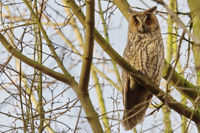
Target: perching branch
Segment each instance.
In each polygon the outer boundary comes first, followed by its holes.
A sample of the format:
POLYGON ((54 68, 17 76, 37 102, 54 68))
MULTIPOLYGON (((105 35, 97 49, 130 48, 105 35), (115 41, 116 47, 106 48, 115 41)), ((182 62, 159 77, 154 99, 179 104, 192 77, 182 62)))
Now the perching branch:
MULTIPOLYGON (((178 72, 174 71, 174 73, 172 75, 171 82, 170 82, 179 92, 185 96, 194 104, 196 102, 194 102, 198 96, 197 94, 198 90, 196 86, 195 86, 191 83, 185 79, 180 74, 179 76, 178 72), (182 89, 182 88, 186 88, 187 89, 182 89)), ((127 10, 130 6, 126 0, 121 1, 117 0, 113 0, 113 1, 121 12, 125 17, 128 21, 129 19, 128 10, 127 10)), ((170 74, 173 67, 165 60, 164 66, 164 70, 162 76, 163 78, 167 80, 170 74)))
MULTIPOLYGON (((199 114, 198 110, 194 110, 181 103, 177 102, 172 96, 168 95, 167 94, 167 98, 165 92, 160 89, 156 86, 149 80, 139 79, 139 80, 144 87, 147 88, 162 101, 162 102, 167 104, 170 108, 174 110, 181 115, 185 116, 186 118, 190 119, 196 123, 199 123, 200 121, 200 112, 199 114)), ((136 78, 138 77, 134 75, 136 74, 132 75, 133 76, 136 78)))
MULTIPOLYGON (((194 85, 185 79, 181 76, 175 71, 172 76, 172 79, 170 83, 177 88, 178 91, 188 98, 194 103, 194 102, 197 97, 197 93, 196 93, 198 90, 194 85), (181 89, 182 87, 189 88, 191 89, 181 89)), ((101 35, 97 30, 96 28, 95 31, 95 36, 94 34, 95 39, 97 42, 106 53, 114 60, 124 69, 128 71, 130 71, 131 65, 122 58, 101 35)), ((72 0, 65 0, 67 4, 68 5, 79 20, 84 27, 85 25, 85 17, 79 6, 72 0)), ((118 0, 114 0, 114 3, 119 3, 117 4, 116 4, 120 10, 120 11, 124 11, 121 13, 126 13, 122 15, 126 16, 124 17, 128 17, 128 10, 124 10, 127 9, 128 9, 128 3, 123 1, 124 2, 119 2, 118 0)), ((172 69, 172 67, 169 63, 165 61, 164 69, 163 74, 162 76, 167 80, 172 69)), ((136 72, 138 71, 136 70, 135 70, 136 72)), ((127 19, 129 18, 125 18, 127 19)))
MULTIPOLYGON (((183 115, 188 118, 192 118, 193 121, 198 122, 200 121, 200 118, 198 112, 194 111, 186 106, 185 106, 178 102, 170 96, 168 96, 167 100, 165 101, 166 97, 165 99, 166 94, 160 89, 153 84, 147 77, 141 74, 135 69, 127 62, 110 46, 96 29, 95 30, 95 39, 108 55, 119 64, 122 68, 131 73, 132 76, 140 81, 144 87, 148 87, 152 92, 155 95, 162 101, 168 104, 170 108, 174 109, 176 111, 180 114, 183 115)), ((77 17, 83 26, 85 26, 84 20, 85 22, 85 17, 80 8, 76 5, 75 1, 71 0, 67 0, 66 2, 73 12, 77 17)), ((187 84, 189 86, 194 86, 189 82, 187 81, 176 72, 174 72, 174 73, 172 76, 172 80, 175 86, 176 84, 181 85, 185 87, 186 85, 184 84, 187 84), (178 82, 181 81, 183 82, 178 82)), ((172 66, 165 62, 165 73, 164 75, 166 79, 167 79, 169 75, 172 68, 170 67, 172 66)), ((186 92, 189 90, 180 90, 186 92)), ((190 92, 190 90, 188 95, 191 94, 190 92)))

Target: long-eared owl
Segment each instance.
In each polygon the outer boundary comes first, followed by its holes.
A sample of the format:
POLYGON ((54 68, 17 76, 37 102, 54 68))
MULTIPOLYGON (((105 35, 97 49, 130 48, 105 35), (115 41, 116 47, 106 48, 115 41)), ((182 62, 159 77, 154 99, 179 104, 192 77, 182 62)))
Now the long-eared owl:
MULTIPOLYGON (((124 57, 134 68, 138 70, 143 74, 149 77, 155 84, 159 86, 161 78, 162 68, 164 61, 164 47, 162 38, 159 24, 155 14, 157 7, 153 7, 149 9, 141 12, 139 12, 129 8, 130 17, 129 21, 128 36, 127 45, 124 51, 124 57)), ((126 130, 130 130, 143 120, 146 111, 151 101, 153 95, 148 88, 143 87, 132 77, 131 77, 129 73, 124 70, 122 72, 122 89, 124 109, 123 125, 126 130)))

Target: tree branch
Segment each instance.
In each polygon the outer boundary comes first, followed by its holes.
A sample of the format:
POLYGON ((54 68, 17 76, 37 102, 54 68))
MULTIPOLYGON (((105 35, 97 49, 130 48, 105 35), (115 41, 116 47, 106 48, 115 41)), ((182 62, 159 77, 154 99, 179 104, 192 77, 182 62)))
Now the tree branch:
POLYGON ((177 16, 167 5, 163 0, 152 0, 162 5, 167 11, 170 16, 172 16, 172 18, 177 24, 178 25, 193 39, 194 43, 199 44, 200 42, 200 40, 196 37, 189 31, 187 29, 183 22, 178 18, 180 17, 177 17, 177 16))
MULTIPOLYGON (((194 85, 185 79, 181 76, 179 75, 177 71, 174 71, 173 75, 172 73, 171 81, 170 83, 183 95, 187 97, 194 105, 195 103, 195 101, 198 96, 198 88, 194 85), (180 88, 184 87, 187 89, 182 89, 180 88)), ((127 10, 130 6, 127 1, 128 0, 123 0, 121 1, 117 0, 113 0, 113 1, 128 21, 129 19, 128 10, 127 10)), ((165 60, 164 66, 164 70, 162 74, 162 77, 167 80, 168 79, 173 67, 165 60)))
MULTIPOLYGON (((196 86, 195 86, 191 83, 185 79, 181 76, 175 71, 172 76, 171 84, 175 86, 179 92, 190 99, 193 104, 196 98, 197 98, 197 94, 196 92, 198 91, 196 86), (182 87, 191 88, 189 89, 179 89, 182 87)), ((122 58, 110 45, 101 35, 97 30, 95 27, 95 36, 94 34, 95 39, 97 42, 106 53, 114 60, 124 69, 128 71, 131 71, 132 69, 131 65, 122 58)), ((85 17, 79 6, 76 4, 74 0, 65 0, 65 1, 79 20, 84 27, 85 25, 85 17)), ((119 9, 124 11, 121 13, 125 13, 126 14, 122 14, 126 17, 127 20, 128 14, 127 16, 128 12, 129 11, 124 9, 128 9, 129 4, 125 1, 127 0, 123 0, 123 2, 119 2, 119 0, 114 0, 114 3, 119 3, 117 4, 116 4, 119 9)), ((163 74, 163 78, 164 78, 167 80, 172 69, 172 67, 166 60, 165 62, 163 74)), ((137 70, 133 70, 136 72, 137 72, 137 70)))
POLYGON ((14 56, 22 61, 27 64, 50 76, 58 80, 68 84, 69 85, 73 88, 76 88, 77 87, 77 83, 76 82, 72 76, 67 76, 61 73, 57 72, 54 71, 43 65, 42 65, 39 63, 27 57, 21 53, 19 49, 15 48, 8 42, 4 36, 0 33, 0 41, 7 50, 9 52, 14 56))
MULTIPOLYGON (((95 1, 93 0, 86 0, 86 18, 84 23, 85 23, 86 32, 85 39, 86 41, 84 47, 83 63, 82 64, 81 73, 78 88, 78 90, 84 101, 85 98, 89 99, 88 88, 90 74, 92 61, 93 52, 94 44, 94 15, 95 1)), ((93 107, 90 108, 90 110, 88 110, 88 106, 83 106, 84 109, 89 119, 88 120, 92 128, 93 132, 98 133, 102 133, 103 131, 100 122, 96 113, 94 113, 95 111, 93 107)), ((86 101, 85 103, 87 103, 86 101)))
MULTIPOLYGON (((168 94, 167 96, 164 91, 163 91, 153 84, 150 80, 145 80, 147 79, 143 80, 139 79, 139 80, 144 87, 147 88, 155 95, 164 103, 168 105, 170 108, 174 110, 181 115, 185 116, 186 118, 190 119, 196 123, 199 123, 200 121, 200 112, 199 114, 198 110, 193 110, 185 105, 178 102, 171 96, 168 94)), ((135 74, 132 76, 136 77, 135 74)))
POLYGON ((77 96, 78 97, 80 101, 82 106, 83 106, 85 113, 86 111, 88 121, 93 125, 95 129, 100 129, 97 131, 101 131, 101 126, 100 126, 95 123, 99 123, 99 121, 97 114, 94 109, 90 99, 88 95, 87 97, 80 92, 82 91, 79 91, 77 82, 73 79, 75 78, 71 76, 72 75, 67 76, 58 72, 56 72, 52 70, 47 67, 46 67, 35 61, 27 57, 20 52, 19 53, 19 49, 15 48, 8 42, 4 36, 0 33, 0 41, 7 50, 10 53, 14 56, 22 61, 27 64, 52 77, 67 84, 72 87, 75 92, 76 92, 77 96), (94 121, 98 121, 98 122, 94 122, 94 121))
POLYGON ((54 48, 51 41, 48 36, 44 28, 41 23, 41 22, 38 17, 35 13, 30 5, 27 0, 23 0, 26 5, 28 8, 30 12, 35 19, 35 20, 37 23, 37 24, 43 35, 45 40, 46 40, 46 44, 47 43, 50 50, 53 55, 53 56, 57 63, 60 68, 66 76, 70 76, 69 72, 68 72, 64 66, 62 61, 61 61, 54 48))
POLYGON ((86 42, 84 46, 83 62, 82 65, 80 78, 79 83, 79 88, 82 92, 87 94, 88 92, 88 86, 90 73, 92 61, 93 52, 94 44, 94 0, 87 0, 86 3, 86 17, 85 21, 86 33, 85 38, 86 42))
MULTIPOLYGON (((166 95, 162 90, 157 87, 145 76, 141 74, 135 69, 126 61, 115 51, 101 35, 95 28, 95 39, 108 55, 119 64, 122 68, 131 73, 132 76, 140 81, 144 87, 148 87, 152 92, 153 94, 157 96, 160 100, 169 105, 169 107, 173 109, 180 114, 183 115, 188 118, 192 118, 193 121, 198 122, 200 121, 200 115, 198 112, 194 111, 178 102, 170 96, 167 97, 167 101, 166 99, 166 95)), ((66 0, 67 5, 70 7, 73 12, 77 17, 83 26, 85 26, 84 19, 85 21, 85 17, 80 8, 76 5, 75 1, 71 0, 66 0)), ((185 78, 183 78, 176 72, 173 73, 172 78, 173 82, 176 86, 177 82, 177 81, 181 81, 185 78), (176 75, 173 74, 178 74, 176 75)), ((164 75, 166 79, 167 79, 170 73, 171 69, 169 64, 165 61, 165 73, 164 75)), ((181 85, 185 87, 185 84, 189 85, 187 86, 191 86, 193 85, 189 82, 185 80, 183 81, 185 82, 178 82, 178 85, 181 85)), ((183 90, 181 91, 185 93, 188 90, 183 90)), ((197 97, 191 97, 191 98, 192 99, 197 97)), ((187 95, 191 96, 188 94, 187 94, 187 95)))

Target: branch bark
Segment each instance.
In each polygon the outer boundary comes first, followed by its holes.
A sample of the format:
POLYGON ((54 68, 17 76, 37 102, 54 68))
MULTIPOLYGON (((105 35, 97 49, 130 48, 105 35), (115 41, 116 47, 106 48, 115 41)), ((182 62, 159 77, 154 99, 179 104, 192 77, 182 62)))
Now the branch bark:
POLYGON ((82 92, 87 94, 88 92, 88 87, 89 79, 91 68, 93 52, 94 42, 94 0, 87 0, 86 3, 86 17, 85 21, 86 33, 85 38, 86 42, 84 46, 84 50, 83 61, 82 65, 80 78, 79 83, 79 88, 82 92))
MULTIPOLYGON (((89 96, 88 89, 89 79, 91 68, 93 52, 94 44, 94 15, 95 1, 93 0, 87 0, 86 3, 86 18, 84 23, 85 23, 86 32, 85 39, 86 41, 84 47, 83 63, 82 64, 81 73, 78 88, 79 93, 80 91, 81 98, 85 98, 90 99, 89 96)), ((99 120, 98 116, 93 107, 92 105, 90 108, 90 110, 88 110, 88 106, 83 106, 84 109, 89 119, 88 120, 92 128, 93 132, 98 133, 103 133, 103 130, 99 121, 99 120)))

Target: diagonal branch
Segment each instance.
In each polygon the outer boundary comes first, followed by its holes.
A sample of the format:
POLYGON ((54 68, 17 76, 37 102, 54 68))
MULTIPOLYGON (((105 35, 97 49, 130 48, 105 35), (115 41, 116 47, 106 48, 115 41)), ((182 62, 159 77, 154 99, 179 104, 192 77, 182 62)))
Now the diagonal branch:
POLYGON ((4 36, 0 33, 0 41, 7 50, 10 53, 14 56, 22 61, 27 64, 52 77, 67 84, 72 87, 75 92, 76 92, 77 96, 78 97, 80 101, 82 106, 83 106, 85 112, 89 112, 87 114, 87 118, 91 125, 91 123, 92 123, 94 131, 97 130, 99 131, 97 132, 104 132, 100 129, 102 129, 101 125, 95 124, 100 122, 99 121, 97 114, 94 109, 90 99, 88 95, 84 95, 76 88, 78 88, 78 84, 77 83, 71 75, 69 76, 63 74, 58 72, 56 72, 33 60, 27 57, 21 53, 19 49, 15 48, 8 42, 4 36))
MULTIPOLYGON (((185 105, 176 101, 172 96, 168 94, 167 96, 166 93, 160 89, 155 85, 147 78, 146 77, 142 79, 137 78, 141 84, 142 85, 146 88, 148 88, 152 93, 164 103, 168 105, 170 108, 174 110, 181 115, 185 116, 186 118, 190 119, 196 123, 199 123, 200 121, 200 112, 199 114, 198 110, 193 110, 185 105)), ((137 77, 135 73, 130 75, 134 76, 136 79, 137 77)))
POLYGON ((41 22, 38 17, 35 13, 30 5, 27 0, 23 0, 26 5, 28 8, 31 14, 35 19, 35 22, 36 20, 38 26, 42 33, 44 37, 44 38, 46 41, 50 50, 53 55, 53 56, 56 61, 58 65, 66 76, 70 76, 70 74, 66 69, 63 64, 63 63, 60 59, 55 50, 52 43, 47 34, 44 28, 41 23, 41 22))
MULTIPOLYGON (((169 105, 169 107, 173 109, 180 114, 186 116, 184 117, 190 118, 194 121, 196 122, 200 122, 200 115, 198 112, 194 111, 186 106, 178 102, 170 96, 167 97, 167 101, 166 98, 166 94, 160 89, 153 84, 150 79, 143 75, 135 69, 118 54, 107 42, 95 28, 95 38, 96 40, 108 55, 119 64, 122 68, 131 73, 132 76, 139 80, 139 82, 141 82, 144 87, 148 87, 152 92, 153 94, 157 96, 160 100, 169 105)), ((85 22, 85 17, 80 8, 76 5, 75 1, 71 0, 66 0, 67 5, 68 5, 77 17, 84 27, 85 25, 84 20, 85 22)), ((189 82, 187 81, 182 77, 176 72, 173 73, 172 78, 173 82, 176 86, 177 82, 178 81, 182 81, 181 83, 179 82, 178 85, 181 85, 185 87, 185 83, 186 84, 189 86, 194 86, 189 82), (178 75, 173 75, 176 74, 178 75)), ((171 70, 170 66, 166 61, 165 64, 165 73, 164 75, 167 80, 171 70)), ((192 99, 197 97, 191 97, 191 98, 192 99)), ((184 92, 185 94, 185 90, 181 90, 184 92)), ((191 96, 188 94, 187 94, 187 95, 191 96)))
MULTIPOLYGON (((196 97, 197 99, 198 97, 198 91, 199 93, 198 87, 194 85, 182 76, 181 77, 177 71, 174 71, 171 77, 171 79, 170 84, 174 86, 179 92, 185 96, 194 104, 195 104, 196 97)), ((173 65, 172 67, 165 59, 164 65, 165 63, 162 77, 167 80, 169 78, 170 74, 173 69, 173 65)))
MULTIPOLYGON (((180 76, 177 71, 174 71, 173 75, 172 73, 172 79, 170 83, 182 94, 185 96, 194 104, 196 102, 194 102, 198 96, 197 94, 198 90, 197 87, 185 79, 183 78, 185 77, 180 76), (183 87, 188 88, 190 89, 179 89, 183 87)), ((128 0, 113 0, 113 1, 128 21, 129 19, 128 10, 127 10, 130 6, 127 1, 128 0)), ((165 61, 164 69, 162 77, 167 80, 171 72, 173 67, 165 60, 165 61)))
POLYGON ((15 48, 8 42, 4 36, 0 33, 0 41, 3 45, 11 54, 25 63, 33 67, 50 76, 58 80, 68 84, 69 85, 73 88, 76 88, 77 87, 77 83, 76 82, 72 76, 67 76, 61 73, 57 72, 54 71, 43 65, 42 65, 39 63, 27 57, 21 53, 19 49, 15 48))
MULTIPOLYGON (((197 87, 185 79, 181 76, 175 71, 172 76, 171 84, 176 87, 178 91, 190 99, 193 104, 195 100, 197 98, 197 94, 196 92, 198 91, 197 87), (189 89, 179 89, 182 87, 191 88, 189 89)), ((95 36, 94 34, 95 39, 97 42, 106 53, 114 60, 124 69, 128 71, 131 71, 131 65, 122 58, 111 46, 101 35, 97 30, 95 27, 95 36)), ((74 0, 65 0, 65 1, 79 20, 84 27, 85 25, 85 17, 79 6, 78 6, 74 0)), ((126 1, 126 0, 121 1, 117 0, 113 0, 116 5, 120 10, 126 18, 128 21, 128 10, 124 10, 127 9, 128 9, 129 5, 126 1)), ((163 78, 168 79, 170 72, 171 74, 172 67, 166 60, 165 62, 163 74, 163 78)), ((137 70, 133 70, 136 72, 137 72, 137 70)))

